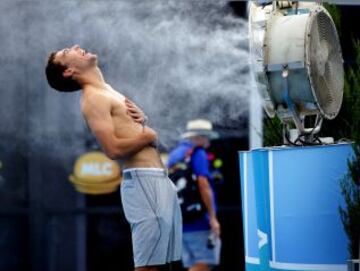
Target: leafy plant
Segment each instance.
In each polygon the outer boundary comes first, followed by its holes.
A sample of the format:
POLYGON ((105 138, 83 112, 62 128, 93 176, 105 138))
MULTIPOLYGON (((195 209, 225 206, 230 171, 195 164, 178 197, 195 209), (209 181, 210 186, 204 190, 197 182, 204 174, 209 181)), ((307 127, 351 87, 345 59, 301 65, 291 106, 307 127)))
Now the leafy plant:
POLYGON ((348 161, 348 167, 349 171, 347 175, 342 179, 340 184, 342 193, 344 197, 345 203, 345 208, 339 207, 340 214, 343 225, 346 233, 347 233, 349 240, 348 248, 350 256, 354 259, 359 258, 360 254, 359 248, 360 240, 360 173, 360 144, 353 144, 354 155, 354 159, 348 161))
MULTIPOLYGON (((355 58, 356 62, 352 67, 345 70, 344 85, 344 93, 342 107, 336 119, 332 121, 326 121, 323 126, 322 135, 332 136, 336 140, 344 138, 353 141, 353 152, 354 156, 348 160, 348 172, 343 178, 340 183, 341 189, 345 202, 345 207, 339 207, 340 216, 346 233, 349 239, 348 250, 351 258, 354 259, 360 258, 360 169, 360 42, 354 39, 353 44, 356 54, 355 58)), ((340 29, 341 23, 341 14, 335 6, 331 5, 325 5, 332 16, 338 29, 340 29)))
POLYGON ((283 126, 279 118, 275 116, 274 118, 270 118, 268 117, 264 120, 264 124, 263 141, 264 146, 272 146, 281 145, 283 144, 283 140, 282 133, 283 126))

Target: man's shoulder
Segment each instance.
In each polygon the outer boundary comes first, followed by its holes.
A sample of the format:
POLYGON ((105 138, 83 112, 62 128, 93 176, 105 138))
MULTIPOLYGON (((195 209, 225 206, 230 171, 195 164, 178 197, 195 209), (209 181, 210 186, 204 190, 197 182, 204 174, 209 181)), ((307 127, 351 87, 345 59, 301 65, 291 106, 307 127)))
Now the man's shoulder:
POLYGON ((195 147, 192 151, 193 159, 207 159, 207 154, 206 150, 202 147, 195 147))
POLYGON ((111 100, 111 98, 106 92, 102 91, 93 91, 86 94, 84 93, 82 97, 84 101, 85 102, 87 103, 92 102, 96 102, 98 99, 103 100, 111 100))
POLYGON ((208 174, 208 164, 207 153, 205 149, 203 148, 197 148, 194 153, 192 157, 192 165, 197 173, 197 174, 207 176, 208 174))
POLYGON ((89 111, 97 108, 106 106, 111 104, 111 97, 110 97, 104 93, 100 92, 94 92, 87 94, 83 94, 81 100, 81 109, 83 113, 85 113, 89 111))

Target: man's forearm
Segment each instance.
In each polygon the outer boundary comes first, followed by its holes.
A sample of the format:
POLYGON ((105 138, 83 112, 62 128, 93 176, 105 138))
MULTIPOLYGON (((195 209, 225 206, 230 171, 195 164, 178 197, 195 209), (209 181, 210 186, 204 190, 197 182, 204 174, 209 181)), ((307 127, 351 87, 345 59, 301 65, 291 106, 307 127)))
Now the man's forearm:
POLYGON ((120 138, 116 140, 113 147, 112 148, 111 154, 109 156, 113 159, 122 159, 130 156, 138 152, 148 145, 155 140, 152 136, 148 135, 145 129, 142 133, 134 137, 130 138, 120 138))
POLYGON ((121 150, 119 153, 119 159, 128 157, 138 152, 148 145, 153 141, 151 140, 145 139, 142 137, 138 137, 136 138, 122 139, 122 142, 117 146, 119 146, 121 150))
POLYGON ((216 214, 214 205, 213 194, 209 184, 207 178, 200 176, 198 178, 199 185, 199 189, 202 200, 207 210, 208 211, 209 217, 216 217, 216 214))
POLYGON ((216 237, 220 237, 221 231, 221 227, 217 219, 216 214, 214 196, 211 188, 206 177, 200 176, 198 178, 199 188, 201 196, 202 199, 208 212, 210 221, 210 226, 212 231, 215 235, 216 237))

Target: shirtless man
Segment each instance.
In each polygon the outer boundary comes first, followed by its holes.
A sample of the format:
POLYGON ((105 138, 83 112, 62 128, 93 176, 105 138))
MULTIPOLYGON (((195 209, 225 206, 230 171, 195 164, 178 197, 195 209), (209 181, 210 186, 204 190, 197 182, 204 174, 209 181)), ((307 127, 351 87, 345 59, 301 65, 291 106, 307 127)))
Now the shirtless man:
POLYGON ((68 92, 82 90, 81 103, 81 110, 86 121, 97 139, 105 154, 112 159, 121 159, 124 165, 123 180, 121 187, 121 197, 125 215, 131 226, 135 271, 157 271, 163 265, 179 260, 181 256, 181 215, 174 185, 168 178, 154 143, 157 139, 157 133, 142 122, 144 118, 141 110, 133 103, 106 83, 97 64, 97 55, 87 52, 76 45, 71 48, 67 48, 51 53, 46 66, 46 75, 50 86, 59 91, 68 92))

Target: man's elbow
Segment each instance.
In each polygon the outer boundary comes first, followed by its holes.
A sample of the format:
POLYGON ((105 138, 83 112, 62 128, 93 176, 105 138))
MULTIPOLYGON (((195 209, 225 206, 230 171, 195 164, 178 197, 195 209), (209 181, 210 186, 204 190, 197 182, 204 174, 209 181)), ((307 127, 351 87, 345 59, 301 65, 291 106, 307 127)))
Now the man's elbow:
POLYGON ((199 176, 198 179, 198 185, 200 192, 205 192, 209 190, 210 188, 210 186, 207 178, 203 176, 199 176))

